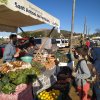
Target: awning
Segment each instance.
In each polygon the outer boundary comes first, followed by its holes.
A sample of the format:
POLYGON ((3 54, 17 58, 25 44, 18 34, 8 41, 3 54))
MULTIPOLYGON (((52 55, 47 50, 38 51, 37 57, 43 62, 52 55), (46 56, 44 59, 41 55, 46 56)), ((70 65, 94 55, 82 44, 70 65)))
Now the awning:
POLYGON ((4 25, 0 25, 0 31, 13 32, 17 32, 17 27, 9 26, 4 25))
MULTIPOLYGON (((15 28, 17 29, 18 27, 22 27, 36 25, 45 23, 51 25, 51 26, 59 28, 60 26, 60 21, 56 18, 44 11, 38 7, 34 5, 26 0, 0 0, 0 26, 1 26, 5 27, 3 26, 9 27, 10 30, 11 27, 15 29, 15 28)), ((6 30, 9 31, 6 27, 5 30, 6 28, 5 32, 6 30)), ((2 31, 1 27, 0 30, 1 31, 2 31)))

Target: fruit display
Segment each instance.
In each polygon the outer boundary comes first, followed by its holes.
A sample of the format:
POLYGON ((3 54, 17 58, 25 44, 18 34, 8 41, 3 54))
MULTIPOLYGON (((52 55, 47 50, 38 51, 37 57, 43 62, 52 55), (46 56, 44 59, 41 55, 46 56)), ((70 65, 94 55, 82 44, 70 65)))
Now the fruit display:
POLYGON ((55 58, 53 57, 49 57, 48 56, 47 61, 45 64, 46 69, 52 69, 55 65, 55 58))
POLYGON ((56 61, 55 57, 52 55, 51 54, 48 54, 46 57, 42 55, 42 58, 41 59, 35 58, 33 59, 33 65, 34 65, 34 61, 36 66, 39 66, 40 69, 41 67, 45 67, 47 70, 50 70, 53 69, 55 66, 56 65, 56 62, 55 61, 56 61), (40 65, 38 65, 39 63, 40 65), (40 66, 40 65, 42 65, 40 66), (37 63, 37 64, 36 64, 37 63))
POLYGON ((0 77, 0 92, 2 92, 6 94, 9 94, 15 92, 15 90, 16 86, 23 83, 27 84, 31 83, 35 81, 37 77, 34 73, 32 68, 28 68, 24 69, 19 69, 15 71, 9 71, 8 73, 2 74, 2 77, 0 77))
POLYGON ((4 64, 4 66, 3 64, 1 68, 0 66, 0 72, 3 73, 7 73, 10 69, 10 67, 8 65, 4 64))
POLYGON ((46 90, 41 92, 41 93, 38 94, 38 100, 58 100, 58 99, 61 94, 59 90, 53 90, 55 89, 52 90, 48 92, 46 90))
POLYGON ((2 74, 2 78, 0 74, 0 92, 2 92, 6 94, 13 93, 15 90, 16 86, 22 84, 22 83, 29 84, 27 83, 32 83, 36 80, 37 76, 41 75, 45 70, 45 68, 41 63, 37 62, 32 62, 31 64, 20 61, 16 61, 12 62, 8 62, 3 64, 0 68, 0 73, 2 74), (8 90, 7 88, 8 86, 8 90))
POLYGON ((44 62, 41 62, 45 67, 47 70, 50 70, 54 68, 56 64, 55 63, 55 58, 50 56, 48 56, 44 62))
POLYGON ((14 71, 18 69, 22 69, 29 68, 32 66, 28 63, 27 63, 20 61, 16 61, 12 62, 8 62, 4 64, 2 64, 2 66, 0 68, 0 72, 3 73, 8 73, 10 71, 14 71))

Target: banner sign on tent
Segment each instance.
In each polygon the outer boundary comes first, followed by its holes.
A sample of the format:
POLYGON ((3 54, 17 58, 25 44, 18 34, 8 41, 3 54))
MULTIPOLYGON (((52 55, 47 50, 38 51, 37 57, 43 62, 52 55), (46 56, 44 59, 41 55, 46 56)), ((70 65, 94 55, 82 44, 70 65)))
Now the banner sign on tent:
MULTIPOLYGON (((19 9, 20 10, 22 10, 30 14, 31 15, 35 16, 49 23, 50 23, 50 20, 48 18, 44 17, 43 16, 42 12, 39 11, 34 8, 33 9, 30 5, 29 8, 25 8, 27 7, 21 5, 16 2, 15 3, 15 7, 19 9)), ((55 24, 57 23, 53 23, 51 24, 55 24)))
POLYGON ((12 26, 21 27, 34 25, 41 24, 45 23, 57 28, 58 30, 60 26, 60 21, 56 18, 44 11, 38 7, 29 2, 30 1, 24 0, 0 0, 0 19, 2 19, 0 23, 1 24, 5 25, 5 24, 9 26, 9 25, 12 26), (9 16, 9 21, 8 19, 9 16), (6 21, 7 23, 4 22, 6 21))

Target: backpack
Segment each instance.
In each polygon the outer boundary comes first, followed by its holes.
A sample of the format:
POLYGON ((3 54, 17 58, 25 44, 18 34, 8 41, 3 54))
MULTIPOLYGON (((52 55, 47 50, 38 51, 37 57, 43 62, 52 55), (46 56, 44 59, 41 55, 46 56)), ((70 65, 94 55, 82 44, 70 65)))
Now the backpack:
POLYGON ((94 65, 92 63, 88 62, 87 61, 87 65, 91 74, 91 77, 88 79, 86 80, 91 83, 92 82, 93 84, 96 80, 97 72, 94 65))
MULTIPOLYGON (((91 76, 87 79, 85 80, 90 83, 94 83, 96 81, 96 77, 97 73, 94 65, 88 61, 87 61, 84 59, 83 59, 79 61, 79 63, 84 60, 86 61, 87 65, 88 68, 91 74, 91 76)), ((80 67, 80 69, 81 69, 81 68, 80 67)))

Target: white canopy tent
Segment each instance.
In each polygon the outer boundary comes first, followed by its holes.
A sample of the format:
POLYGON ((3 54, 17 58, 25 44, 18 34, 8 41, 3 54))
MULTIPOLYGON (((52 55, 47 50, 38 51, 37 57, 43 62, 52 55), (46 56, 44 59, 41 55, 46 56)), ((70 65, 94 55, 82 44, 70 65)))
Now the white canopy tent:
POLYGON ((60 27, 60 21, 56 18, 44 11, 38 7, 29 2, 30 1, 24 0, 0 0, 0 31, 15 32, 16 32, 18 27, 22 27, 36 25, 45 23, 57 28, 58 30, 60 27))

